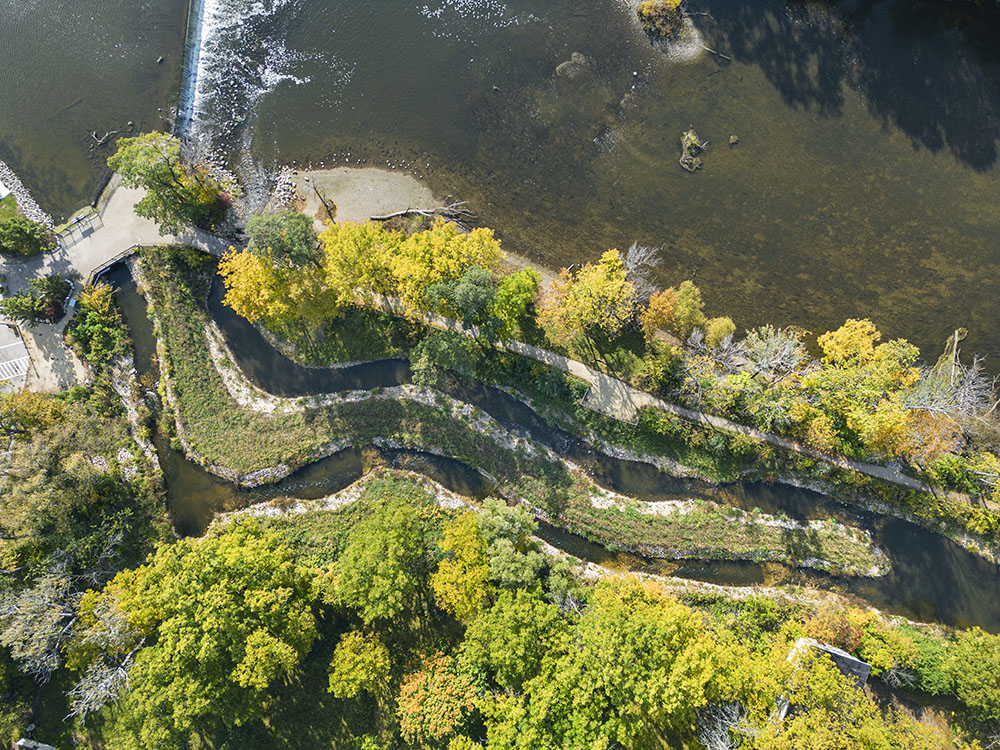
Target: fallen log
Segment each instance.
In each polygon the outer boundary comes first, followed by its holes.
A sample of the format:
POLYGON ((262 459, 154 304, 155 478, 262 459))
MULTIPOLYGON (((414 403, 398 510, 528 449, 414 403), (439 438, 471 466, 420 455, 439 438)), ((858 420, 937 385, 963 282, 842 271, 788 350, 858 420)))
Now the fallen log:
POLYGON ((96 147, 102 147, 108 140, 111 136, 119 133, 121 131, 115 130, 117 131, 109 131, 105 133, 103 137, 98 138, 96 131, 92 131, 91 135, 96 144, 96 147))
MULTIPOLYGON (((384 215, 369 217, 373 221, 386 221, 396 218, 413 215, 418 215, 430 218, 440 216, 463 226, 476 220, 475 214, 466 208, 467 202, 463 201, 451 201, 440 207, 428 209, 420 209, 410 208, 384 215)), ((446 200, 450 200, 450 195, 446 200)))

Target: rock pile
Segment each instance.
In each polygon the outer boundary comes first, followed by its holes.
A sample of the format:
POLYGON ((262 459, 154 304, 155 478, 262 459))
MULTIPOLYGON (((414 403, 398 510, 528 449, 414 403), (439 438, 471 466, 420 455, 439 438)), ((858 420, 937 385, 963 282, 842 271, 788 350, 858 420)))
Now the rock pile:
POLYGON ((13 194, 22 214, 28 219, 42 224, 52 229, 54 225, 51 216, 44 212, 28 191, 14 172, 4 162, 0 161, 0 180, 13 194))
POLYGON ((286 166, 281 168, 276 176, 274 186, 269 201, 270 205, 277 209, 290 207, 296 195, 296 188, 292 177, 298 171, 286 166))

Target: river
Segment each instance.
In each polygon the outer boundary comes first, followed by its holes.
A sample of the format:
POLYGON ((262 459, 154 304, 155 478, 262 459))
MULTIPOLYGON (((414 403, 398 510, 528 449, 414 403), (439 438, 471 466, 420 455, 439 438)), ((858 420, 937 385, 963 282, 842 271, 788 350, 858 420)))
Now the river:
POLYGON ((339 0, 193 0, 195 34, 186 34, 183 0, 77 3, 66 0, 0 0, 0 158, 12 164, 47 209, 61 216, 93 196, 107 149, 91 154, 91 131, 155 127, 180 97, 183 131, 202 152, 229 155, 255 191, 256 178, 277 163, 363 163, 403 169, 424 178, 440 195, 458 195, 501 234, 507 247, 551 266, 571 264, 635 242, 663 247, 657 278, 665 285, 693 276, 704 290, 711 314, 730 314, 740 330, 766 321, 821 332, 850 317, 870 316, 887 335, 908 337, 933 361, 954 325, 970 329, 965 352, 1000 353, 998 310, 1000 276, 997 141, 1000 130, 1000 23, 989 3, 891 0, 787 3, 780 0, 687 0, 704 44, 729 58, 704 52, 693 61, 675 61, 651 47, 619 0, 424 0, 412 3, 362 3, 339 0), (677 166, 679 134, 691 124, 709 144, 703 170, 692 176, 677 166), (555 74, 556 66, 575 51, 588 57, 587 71, 574 81, 555 74), (180 81, 181 49, 188 35, 190 72, 180 81))
POLYGON ((180 79, 187 0, 131 0, 124 2, 65 0, 0 0, 0 159, 14 169, 45 210, 60 220, 94 198, 105 171, 105 160, 113 150, 114 134, 104 147, 96 150, 92 132, 100 137, 113 130, 126 134, 131 120, 136 131, 169 128, 169 112, 175 101, 180 79))
MULTIPOLYGON (((672 477, 649 465, 615 458, 594 451, 570 434, 548 424, 520 402, 497 389, 468 382, 451 394, 476 405, 506 427, 522 430, 584 467, 601 486, 647 501, 696 498, 804 519, 832 517, 867 530, 892 563, 892 573, 882 578, 839 578, 778 564, 706 561, 660 561, 612 552, 559 529, 543 527, 540 534, 561 549, 617 570, 639 570, 728 585, 808 584, 858 596, 884 610, 923 620, 1000 631, 1000 568, 943 537, 902 520, 876 515, 806 490, 754 482, 715 486, 701 481, 672 477)), ((168 507, 178 534, 201 534, 215 514, 281 496, 319 498, 342 489, 378 465, 406 468, 428 475, 457 493, 483 498, 491 489, 475 470, 460 462, 414 451, 379 450, 366 445, 346 450, 304 468, 275 485, 244 491, 192 463, 157 435, 155 440, 167 486, 168 507)), ((256 385, 282 396, 300 396, 348 387, 371 387, 409 381, 408 368, 398 360, 386 360, 349 368, 319 369, 298 367, 273 348, 253 326, 221 305, 222 290, 217 278, 208 305, 225 336, 238 365, 256 385)), ((118 287, 118 296, 133 342, 138 373, 156 372, 154 338, 144 304, 124 266, 119 266, 106 277, 118 287)))

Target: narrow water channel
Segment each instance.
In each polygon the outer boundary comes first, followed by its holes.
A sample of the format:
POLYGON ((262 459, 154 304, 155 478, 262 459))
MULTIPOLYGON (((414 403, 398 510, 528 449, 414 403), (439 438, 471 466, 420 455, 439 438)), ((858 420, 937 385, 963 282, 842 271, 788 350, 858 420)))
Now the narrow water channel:
MULTIPOLYGON (((662 561, 613 552, 557 528, 542 527, 541 536, 567 552, 618 570, 640 570, 729 585, 812 585, 859 596, 882 609, 917 619, 1000 631, 1000 568, 943 537, 908 522, 871 513, 807 490, 755 482, 716 486, 703 481, 673 477, 648 464, 618 459, 595 451, 574 436, 548 424, 524 404, 497 389, 470 382, 452 394, 479 407, 507 428, 524 431, 585 468, 599 485, 644 500, 703 498, 716 502, 804 519, 831 517, 865 528, 892 562, 892 573, 882 578, 839 578, 778 564, 722 561, 662 561)), ((474 468, 457 461, 412 451, 384 451, 369 447, 348 449, 304 468, 275 485, 246 491, 203 470, 157 436, 157 447, 165 474, 169 509, 178 534, 201 534, 217 511, 238 508, 279 496, 317 498, 340 490, 378 465, 406 468, 426 474, 453 491, 470 496, 484 497, 491 490, 474 468)), ((357 387, 368 388, 405 382, 410 378, 405 360, 387 360, 346 368, 307 368, 296 365, 271 346, 256 328, 220 305, 221 289, 216 283, 209 301, 210 311, 223 332, 239 366, 260 388, 282 396, 298 396, 357 387)), ((115 286, 134 343, 138 373, 155 371, 155 346, 145 305, 125 267, 120 265, 106 276, 115 286)))

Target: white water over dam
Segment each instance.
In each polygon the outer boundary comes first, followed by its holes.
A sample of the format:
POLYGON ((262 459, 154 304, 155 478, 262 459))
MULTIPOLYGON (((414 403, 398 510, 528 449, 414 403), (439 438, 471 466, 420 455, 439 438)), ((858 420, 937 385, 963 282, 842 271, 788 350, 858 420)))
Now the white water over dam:
POLYGON ((299 10, 302 0, 191 0, 182 83, 178 102, 176 132, 190 144, 198 155, 204 157, 220 148, 229 149, 241 140, 235 136, 252 118, 261 99, 282 82, 300 84, 309 83, 309 75, 298 75, 293 71, 298 63, 306 61, 309 57, 288 52, 285 41, 287 26, 299 10))

